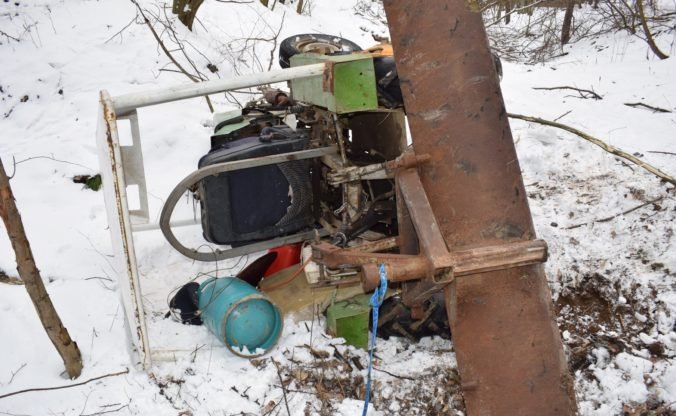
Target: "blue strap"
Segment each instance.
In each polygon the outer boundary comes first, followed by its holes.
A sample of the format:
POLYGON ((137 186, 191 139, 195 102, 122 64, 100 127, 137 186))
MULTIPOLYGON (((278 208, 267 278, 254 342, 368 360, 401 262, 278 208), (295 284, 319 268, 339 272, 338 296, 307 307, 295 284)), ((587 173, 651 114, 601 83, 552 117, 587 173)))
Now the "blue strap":
POLYGON ((380 284, 375 290, 370 300, 370 303, 372 307, 372 328, 370 344, 369 358, 369 362, 367 376, 367 380, 365 392, 365 401, 362 416, 366 416, 368 408, 371 390, 371 374, 373 358, 373 354, 375 347, 377 327, 378 327, 378 319, 379 309, 383 302, 387 289, 387 277, 384 264, 381 264, 379 269, 380 273, 380 284))

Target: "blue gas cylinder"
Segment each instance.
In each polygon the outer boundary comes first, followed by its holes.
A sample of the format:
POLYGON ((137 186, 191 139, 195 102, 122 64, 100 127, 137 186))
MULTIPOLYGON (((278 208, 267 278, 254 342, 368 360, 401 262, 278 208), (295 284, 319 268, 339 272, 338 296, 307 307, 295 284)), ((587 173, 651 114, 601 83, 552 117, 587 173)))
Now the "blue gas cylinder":
POLYGON ((263 294, 249 284, 235 277, 223 277, 221 278, 211 278, 201 283, 198 292, 199 307, 203 322, 214 335, 231 351, 236 355, 249 357, 262 355, 274 346, 280 337, 282 330, 282 316, 277 306, 263 294))

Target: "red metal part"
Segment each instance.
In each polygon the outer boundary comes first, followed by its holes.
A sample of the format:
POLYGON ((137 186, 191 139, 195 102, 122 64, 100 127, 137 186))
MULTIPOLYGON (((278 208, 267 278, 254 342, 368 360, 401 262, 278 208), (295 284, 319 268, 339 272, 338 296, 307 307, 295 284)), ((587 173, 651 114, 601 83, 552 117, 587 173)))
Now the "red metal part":
MULTIPOLYGON (((421 181, 446 244, 451 251, 531 239, 535 234, 505 109, 480 13, 471 12, 464 1, 384 0, 415 152, 432 156, 430 162, 419 167, 421 181)), ((533 265, 457 277, 446 289, 446 300, 468 415, 573 415, 576 411, 573 384, 566 364, 559 332, 555 324, 551 296, 542 266, 533 265)), ((422 294, 429 288, 415 288, 411 290, 422 294)))

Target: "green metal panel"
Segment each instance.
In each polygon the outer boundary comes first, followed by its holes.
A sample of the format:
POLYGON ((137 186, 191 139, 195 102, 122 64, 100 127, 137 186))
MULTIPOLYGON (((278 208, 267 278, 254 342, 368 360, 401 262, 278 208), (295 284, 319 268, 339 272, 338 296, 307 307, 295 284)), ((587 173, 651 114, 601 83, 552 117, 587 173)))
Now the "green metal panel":
POLYGON ((241 117, 242 121, 234 121, 230 124, 227 124, 213 133, 217 135, 227 134, 239 129, 245 127, 249 125, 250 119, 242 116, 242 110, 234 110, 232 111, 219 113, 215 113, 213 117, 214 125, 217 126, 222 122, 228 120, 235 120, 241 117))
POLYGON ((298 66, 326 62, 332 63, 332 76, 302 78, 291 81, 292 96, 296 100, 319 106, 340 114, 361 111, 378 110, 378 103, 375 74, 372 56, 360 54, 329 56, 309 53, 294 55, 291 59, 292 66, 298 66))
POLYGON ((333 303, 327 310, 327 331, 334 336, 345 338, 347 344, 360 348, 367 349, 368 345, 368 335, 370 304, 370 295, 358 295, 352 298, 338 302, 333 303))

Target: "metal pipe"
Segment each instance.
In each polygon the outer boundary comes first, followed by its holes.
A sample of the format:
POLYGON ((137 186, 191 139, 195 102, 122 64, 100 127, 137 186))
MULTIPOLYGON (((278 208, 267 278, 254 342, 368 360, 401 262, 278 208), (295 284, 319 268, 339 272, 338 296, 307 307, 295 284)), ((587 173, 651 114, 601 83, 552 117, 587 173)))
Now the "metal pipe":
MULTIPOLYGON (((160 223, 146 223, 144 224, 132 224, 132 231, 135 232, 151 231, 160 229, 160 223)), ((170 226, 173 228, 196 225, 200 224, 200 220, 192 219, 187 219, 183 220, 180 220, 170 223, 170 226)))
POLYGON ((270 71, 263 73, 250 74, 228 79, 208 81, 203 82, 179 85, 167 88, 159 88, 151 90, 117 96, 112 98, 113 108, 118 116, 124 114, 137 108, 202 96, 236 89, 252 87, 265 84, 269 84, 297 79, 322 75, 326 66, 322 63, 270 71))

